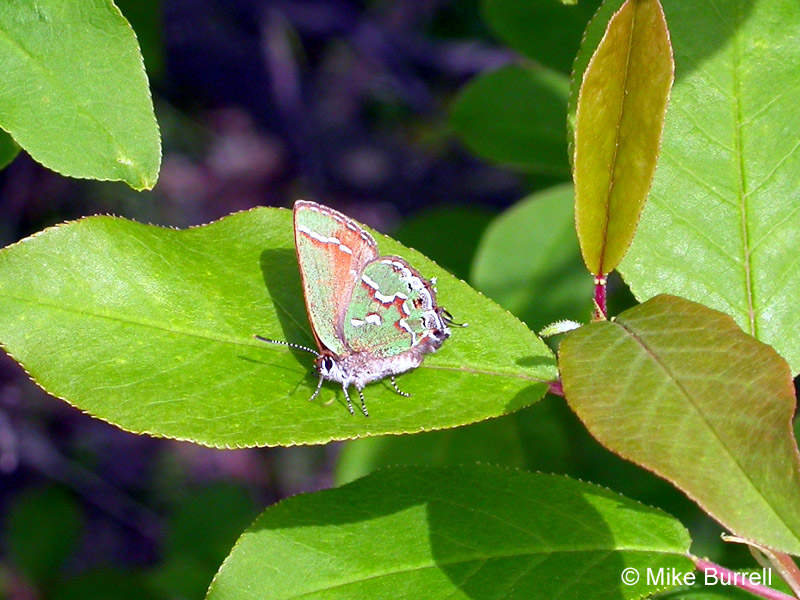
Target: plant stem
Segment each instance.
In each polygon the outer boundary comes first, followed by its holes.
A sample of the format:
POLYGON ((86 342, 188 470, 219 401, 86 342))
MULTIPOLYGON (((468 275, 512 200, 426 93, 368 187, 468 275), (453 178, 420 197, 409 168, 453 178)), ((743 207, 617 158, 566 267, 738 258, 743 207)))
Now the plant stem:
POLYGON ((595 277, 594 281, 595 285, 594 297, 595 309, 593 321, 600 321, 607 320, 607 288, 606 290, 607 281, 605 277, 601 275, 595 277))
POLYGON ((562 383, 560 379, 548 382, 548 393, 552 394, 557 396, 564 397, 564 393, 562 383))
POLYGON ((779 575, 790 588, 795 595, 800 599, 800 570, 792 557, 785 553, 779 552, 757 544, 749 540, 736 536, 728 534, 723 534, 722 538, 728 542, 744 544, 749 548, 751 553, 758 563, 763 567, 777 569, 779 575))
POLYGON ((696 557, 692 557, 698 570, 704 573, 713 573, 719 576, 727 577, 731 583, 733 585, 768 600, 797 600, 795 597, 759 584, 752 583, 741 577, 743 573, 738 573, 739 577, 735 577, 736 573, 712 562, 702 559, 696 557))
POLYGON ((792 590, 794 594, 800 597, 800 569, 790 555, 775 551, 765 551, 766 555, 778 571, 780 575, 787 584, 792 590))

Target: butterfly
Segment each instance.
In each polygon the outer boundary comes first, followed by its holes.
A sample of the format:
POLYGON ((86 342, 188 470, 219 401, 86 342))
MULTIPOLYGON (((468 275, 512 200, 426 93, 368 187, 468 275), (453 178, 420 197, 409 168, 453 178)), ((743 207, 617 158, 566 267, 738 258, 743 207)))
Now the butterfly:
POLYGON ((436 352, 451 335, 450 326, 455 325, 450 314, 436 303, 435 279, 428 281, 403 259, 396 256, 380 256, 374 239, 361 225, 338 211, 310 201, 297 200, 293 210, 295 244, 307 312, 318 351, 297 344, 255 336, 262 341, 281 344, 316 354, 314 366, 319 378, 318 386, 309 400, 316 399, 325 380, 341 383, 350 414, 354 412, 348 389, 353 385, 359 394, 363 414, 369 417, 362 390, 367 384, 391 377, 392 386, 399 395, 410 396, 398 389, 394 377, 420 366, 426 354, 436 352))

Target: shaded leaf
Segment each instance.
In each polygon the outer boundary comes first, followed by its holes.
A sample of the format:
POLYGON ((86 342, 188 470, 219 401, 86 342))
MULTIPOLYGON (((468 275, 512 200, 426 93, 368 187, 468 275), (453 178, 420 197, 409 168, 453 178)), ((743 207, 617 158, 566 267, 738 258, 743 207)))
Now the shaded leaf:
POLYGON ((181 231, 148 226, 113 217, 94 217, 48 229, 0 252, 0 342, 47 391, 94 415, 131 431, 188 440, 219 447, 313 443, 385 433, 403 433, 450 427, 508 413, 539 400, 555 373, 554 359, 544 344, 518 320, 427 259, 384 236, 377 236, 381 253, 403 255, 426 277, 438 277, 439 302, 470 326, 455 329, 451 338, 415 372, 400 377, 399 383, 413 398, 398 397, 386 381, 366 387, 365 394, 372 418, 352 418, 343 407, 342 387, 328 383, 315 403, 307 402, 316 386, 312 355, 255 340, 253 334, 314 346, 305 310, 294 248, 290 210, 258 209, 229 217, 207 226, 181 231), (336 399, 334 407, 322 403, 336 399))
POLYGON ((568 92, 568 80, 563 74, 545 69, 512 65, 480 76, 470 82, 461 92, 451 109, 451 123, 466 145, 475 153, 487 159, 525 171, 568 178, 569 174, 564 127, 568 92))
POLYGON ((577 100, 574 157, 574 178, 576 189, 576 223, 583 256, 588 269, 595 275, 604 275, 612 271, 623 257, 634 235, 641 210, 647 197, 655 167, 666 106, 673 74, 673 64, 666 22, 658 0, 628 0, 609 21, 605 34, 584 72, 577 100))
POLYGON ((160 163, 160 142, 147 80, 135 35, 114 4, 107 0, 86 0, 79 2, 64 2, 60 0, 38 0, 34 2, 0 2, 0 61, 3 65, 3 84, 0 88, 0 124, 36 161, 66 176, 123 181, 135 189, 151 188, 155 184, 160 163))
POLYGON ((758 0, 725 4, 718 1, 689 6, 681 1, 665 1, 677 64, 676 81, 665 126, 662 153, 650 198, 631 252, 620 268, 635 295, 640 301, 664 292, 686 297, 730 314, 744 330, 776 348, 788 361, 794 374, 800 373, 800 270, 797 266, 800 254, 800 191, 797 174, 800 170, 800 146, 796 125, 800 120, 800 88, 796 66, 800 58, 800 5, 790 0, 758 0))
POLYGON ((574 0, 562 0, 562 4, 578 5, 569 7, 561 6, 551 0, 483 0, 481 5, 484 18, 499 38, 524 54, 542 64, 569 74, 584 28, 599 4, 599 0, 582 0, 579 4, 574 0))
POLYGON ((19 152, 20 149, 18 145, 6 132, 0 130, 0 169, 4 168, 14 160, 19 152))
POLYGON ((572 185, 566 184, 529 196, 507 211, 493 222, 482 239, 473 265, 471 280, 475 286, 526 322, 535 331, 559 319, 587 320, 591 312, 592 279, 586 272, 581 260, 574 227, 572 185))
POLYGON ((207 596, 208 600, 231 600, 243 597, 296 598, 497 598, 518 599, 639 598, 656 589, 645 581, 626 587, 619 579, 623 568, 673 567, 680 573, 694 569, 686 555, 689 543, 687 531, 673 517, 598 487, 559 476, 538 475, 483 466, 444 469, 398 468, 381 471, 340 488, 290 498, 266 510, 243 535, 214 579, 207 596))
POLYGON ((391 235, 407 247, 413 248, 430 257, 443 267, 460 278, 467 278, 475 251, 482 234, 494 216, 492 212, 479 207, 454 206, 433 207, 407 219, 391 235))
POLYGON ((768 346, 743 333, 730 317, 692 302, 671 296, 659 296, 619 315, 615 322, 592 323, 567 336, 560 347, 559 362, 566 398, 592 434, 608 448, 670 480, 736 535, 794 555, 800 553, 800 457, 790 426, 795 407, 793 382, 786 362, 768 346))

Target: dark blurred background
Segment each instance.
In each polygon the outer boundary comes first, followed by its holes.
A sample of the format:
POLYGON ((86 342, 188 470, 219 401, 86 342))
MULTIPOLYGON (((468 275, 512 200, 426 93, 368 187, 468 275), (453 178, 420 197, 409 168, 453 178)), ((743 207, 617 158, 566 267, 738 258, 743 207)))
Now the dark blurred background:
MULTIPOLYGON (((23 153, 0 174, 0 247, 56 223, 96 213, 113 213, 144 222, 182 227, 201 224, 256 205, 289 206, 299 197, 325 202, 425 253, 465 279, 481 235, 493 217, 528 194, 569 179, 564 119, 550 119, 557 132, 555 164, 536 169, 483 160, 467 149, 463 127, 450 115, 461 89, 477 77, 507 66, 548 67, 557 75, 564 104, 567 78, 582 30, 597 1, 566 8, 556 1, 407 0, 360 2, 329 0, 127 0, 117 3, 137 32, 150 78, 165 151, 160 179, 153 192, 135 193, 121 184, 72 180, 41 168, 23 153), (549 42, 529 48, 523 35, 512 50, 489 24, 526 9, 549 42)), ((314 447, 225 451, 128 434, 84 414, 38 389, 15 363, 0 355, 0 596, 12 599, 202 598, 208 583, 240 532, 265 507, 288 495, 328 487, 397 460, 444 463, 480 460, 579 476, 674 512, 701 538, 699 552, 719 559, 718 529, 671 487, 597 447, 560 399, 550 397, 518 414, 454 432, 314 447), (482 454, 480 439, 494 442, 482 454)), ((620 281, 614 282, 618 308, 632 302, 620 281)), ((510 109, 529 110, 517 94, 506 96, 510 109)), ((729 553, 726 564, 734 567, 741 556, 729 553)))

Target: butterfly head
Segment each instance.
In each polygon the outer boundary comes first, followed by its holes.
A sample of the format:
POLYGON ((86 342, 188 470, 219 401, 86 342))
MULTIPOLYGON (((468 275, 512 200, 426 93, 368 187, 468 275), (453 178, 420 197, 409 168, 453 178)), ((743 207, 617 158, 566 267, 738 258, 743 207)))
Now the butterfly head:
POLYGON ((314 363, 316 371, 322 378, 339 382, 344 382, 345 374, 336 356, 327 350, 322 350, 318 355, 314 363))

